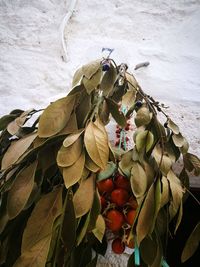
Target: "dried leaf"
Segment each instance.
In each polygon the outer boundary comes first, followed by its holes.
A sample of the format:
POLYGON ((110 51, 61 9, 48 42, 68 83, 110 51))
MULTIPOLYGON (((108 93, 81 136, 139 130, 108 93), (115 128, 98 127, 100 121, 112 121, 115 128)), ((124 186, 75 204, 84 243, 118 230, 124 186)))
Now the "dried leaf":
POLYGON ((163 175, 161 179, 162 187, 161 185, 162 191, 161 198, 161 202, 160 204, 161 208, 169 202, 170 198, 170 192, 169 183, 168 179, 164 176, 163 175))
POLYGON ((105 170, 100 170, 102 171, 98 172, 97 176, 97 180, 100 181, 108 178, 112 176, 111 175, 117 170, 117 166, 114 162, 110 161, 112 162, 108 162, 106 167, 105 170))
POLYGON ((135 119, 135 123, 137 127, 143 126, 144 125, 148 125, 150 122, 152 118, 152 113, 150 113, 149 109, 146 107, 141 107, 137 112, 135 119))
POLYGON ((98 121, 98 125, 93 123, 92 120, 87 126, 85 131, 84 140, 85 146, 88 153, 90 157, 94 162, 97 165, 102 169, 105 169, 108 161, 109 155, 108 136, 104 126, 100 121, 98 121))
POLYGON ((80 231, 80 232, 77 237, 77 246, 79 246, 85 236, 87 232, 90 221, 90 213, 89 211, 86 217, 85 221, 80 231))
POLYGON ((63 168, 63 177, 65 186, 67 189, 71 186, 72 186, 79 181, 82 175, 85 162, 85 155, 84 150, 81 155, 78 159, 74 164, 68 167, 63 168))
POLYGON ((198 248, 200 241, 200 221, 193 230, 188 239, 186 242, 185 246, 182 253, 181 258, 182 263, 188 260, 195 252, 198 248))
POLYGON ((94 90, 95 90, 100 83, 101 78, 102 74, 102 70, 100 66, 99 68, 95 74, 89 79, 85 76, 83 76, 82 81, 85 87, 88 94, 89 94, 94 90))
POLYGON ((129 90, 130 90, 134 92, 138 91, 137 90, 138 84, 134 76, 126 72, 125 75, 127 82, 128 80, 128 84, 129 90))
POLYGON ((79 100, 79 104, 76 109, 76 113, 78 126, 80 128, 84 128, 85 126, 85 122, 87 121, 87 117, 88 117, 91 111, 92 107, 92 95, 89 95, 86 91, 81 94, 81 98, 79 100))
POLYGON ((102 79, 100 87, 101 87, 101 90, 103 90, 103 94, 104 96, 108 96, 109 94, 112 90, 117 77, 117 73, 115 68, 111 63, 110 68, 107 72, 106 71, 102 79))
POLYGON ((148 131, 146 143, 146 152, 150 152, 149 151, 152 147, 154 143, 154 136, 151 131, 148 131))
POLYGON ((69 96, 59 99, 48 106, 44 111, 41 116, 39 121, 38 132, 39 137, 43 137, 43 138, 52 136, 60 132, 66 125, 69 120, 74 107, 76 97, 74 95, 70 96, 69 96))
POLYGON ((94 163, 90 157, 89 156, 87 152, 86 154, 85 165, 87 169, 95 173, 98 171, 99 171, 100 167, 94 163))
POLYGON ((174 234, 176 233, 181 222, 183 214, 183 206, 182 201, 181 201, 178 213, 178 217, 176 223, 174 234))
POLYGON ((132 156, 132 150, 130 150, 126 152, 121 156, 121 159, 119 163, 119 168, 122 173, 128 177, 132 176, 131 175, 131 169, 133 165, 134 161, 133 163, 132 156))
POLYGON ((59 188, 45 195, 43 195, 34 208, 31 215, 28 220, 23 236, 21 249, 22 255, 26 252, 32 251, 33 248, 38 246, 39 248, 40 241, 44 239, 46 237, 52 234, 52 230, 53 224, 56 218, 61 214, 62 210, 62 189, 60 186, 59 188))
POLYGON ((70 166, 76 162, 80 156, 82 152, 82 140, 80 136, 73 144, 68 147, 61 146, 60 150, 58 151, 57 158, 57 162, 58 166, 62 167, 66 167, 70 166))
POLYGON ((22 138, 17 141, 13 141, 8 149, 4 155, 1 165, 1 169, 5 169, 16 162, 30 146, 34 140, 37 136, 37 133, 32 133, 22 138))
POLYGON ((51 234, 48 235, 41 239, 35 244, 30 248, 25 251, 23 251, 21 255, 17 260, 13 266, 14 267, 26 267, 30 266, 39 267, 45 266, 48 254, 50 244, 51 240, 51 234))
POLYGON ((137 136, 136 134, 135 141, 136 147, 138 152, 142 151, 146 146, 148 131, 146 130, 142 131, 138 131, 137 136))
POLYGON ((38 161, 35 161, 35 162, 21 170, 16 177, 8 194, 7 207, 7 211, 9 219, 12 219, 16 217, 24 208, 30 196, 34 186, 34 181, 35 173, 37 166, 38 161))
POLYGON ((6 115, 0 118, 0 131, 4 130, 11 121, 15 120, 16 116, 17 115, 11 114, 7 115, 6 115))
POLYGON ((64 245, 68 252, 69 251, 75 246, 76 238, 76 230, 77 226, 74 208, 73 203, 73 194, 71 190, 68 190, 67 196, 66 197, 64 209, 63 213, 63 220, 61 233, 61 237, 64 245))
POLYGON ((85 180, 82 181, 78 189, 74 195, 73 201, 75 210, 76 218, 78 218, 84 215, 91 209, 93 201, 94 195, 94 175, 91 175, 90 177, 85 180))
POLYGON ((96 238, 97 238, 101 243, 104 236, 106 227, 105 226, 105 222, 103 216, 100 214, 99 214, 96 221, 95 229, 92 231, 96 238))
POLYGON ((150 232, 154 218, 154 214, 155 202, 154 204, 155 187, 153 183, 149 190, 145 199, 143 205, 139 214, 138 220, 136 228, 138 245, 140 245, 140 243, 150 232))
POLYGON ((142 241, 140 245, 140 248, 141 256, 145 263, 151 266, 151 265, 154 261, 156 257, 157 253, 157 243, 155 239, 151 236, 146 236, 142 241))
POLYGON ((130 177, 131 186, 133 193, 136 198, 138 198, 142 197, 145 193, 147 189, 147 177, 145 172, 142 166, 137 162, 133 162, 131 172, 131 179, 130 177))
POLYGON ((197 177, 200 173, 200 160, 197 156, 190 153, 186 153, 184 156, 184 163, 186 167, 187 170, 192 171, 194 168, 195 172, 195 174, 197 177))
POLYGON ((179 127, 170 119, 168 119, 167 124, 168 128, 172 130, 173 133, 178 135, 180 131, 179 132, 179 127))
POLYGON ((124 96, 123 94, 122 101, 122 105, 127 106, 125 107, 129 110, 132 106, 134 101, 135 101, 136 97, 136 90, 130 90, 129 88, 125 94, 124 96))
POLYGON ((63 142, 63 146, 65 147, 69 147, 71 145, 79 138, 82 133, 83 133, 84 129, 79 129, 78 131, 67 136, 63 142))
POLYGON ((182 154, 186 154, 187 153, 189 149, 189 145, 188 141, 184 138, 183 144, 181 148, 180 146, 180 150, 182 154))
POLYGON ((185 140, 183 136, 179 133, 180 134, 173 134, 172 137, 174 143, 177 147, 181 147, 185 144, 185 140))
POLYGON ((164 151, 162 154, 162 150, 160 146, 158 145, 157 144, 153 150, 152 154, 154 157, 156 161, 158 166, 161 170, 164 175, 167 175, 172 165, 172 161, 171 160, 168 156, 164 154, 164 151))
POLYGON ((111 99, 109 98, 104 99, 106 100, 109 110, 112 115, 112 116, 119 125, 123 128, 126 126, 126 118, 124 114, 120 111, 119 112, 119 108, 118 104, 111 99))

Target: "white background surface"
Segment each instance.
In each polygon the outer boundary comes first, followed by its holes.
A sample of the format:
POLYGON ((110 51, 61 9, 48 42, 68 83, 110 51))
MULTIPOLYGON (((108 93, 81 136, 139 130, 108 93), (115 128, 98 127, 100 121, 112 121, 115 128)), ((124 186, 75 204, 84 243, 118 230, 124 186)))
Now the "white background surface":
MULTIPOLYGON (((101 0, 78 0, 72 17, 66 27, 65 38, 67 49, 67 62, 62 61, 61 33, 59 29, 61 23, 69 8, 70 1, 52 0, 0 0, 0 116, 9 113, 12 109, 19 108, 25 109, 45 107, 51 101, 66 94, 70 89, 71 81, 74 71, 83 64, 91 60, 101 57, 101 47, 110 47, 115 49, 112 56, 118 64, 125 62, 129 65, 129 71, 134 73, 144 91, 170 106, 169 113, 174 121, 178 123, 190 144, 190 150, 200 156, 200 26, 200 0, 101 0), (145 61, 150 61, 150 67, 134 71, 135 64, 145 61)), ((112 265, 106 266, 125 266, 125 257, 114 257, 108 254, 107 258, 112 265)))

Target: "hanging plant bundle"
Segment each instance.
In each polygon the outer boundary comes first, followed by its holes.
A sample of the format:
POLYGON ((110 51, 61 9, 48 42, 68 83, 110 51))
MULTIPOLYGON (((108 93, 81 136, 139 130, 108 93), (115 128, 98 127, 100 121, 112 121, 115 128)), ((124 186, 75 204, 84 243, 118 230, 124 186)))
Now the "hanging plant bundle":
MULTIPOLYGON (((111 58, 94 61, 77 70, 73 78, 72 89, 68 95, 50 104, 44 111, 32 110, 27 111, 15 110, 0 119, 0 152, 1 162, 0 187, 0 266, 24 267, 29 266, 47 267, 62 266, 77 267, 96 266, 98 255, 105 255, 107 246, 106 233, 112 236, 112 253, 122 254, 126 247, 134 249, 128 261, 127 266, 153 266, 158 267, 166 263, 165 253, 170 221, 174 226, 173 230, 175 234, 182 219, 182 204, 189 189, 188 171, 198 176, 200 172, 200 161, 198 157, 188 152, 188 143, 181 133, 178 126, 163 112, 163 105, 144 93, 134 77, 128 72, 125 64, 117 66, 111 58), (109 123, 111 117, 117 122, 116 143, 112 144, 109 140, 105 125, 109 123), (135 124, 133 143, 131 149, 126 133, 130 129, 132 120, 135 124), (182 172, 176 173, 173 168, 179 158, 183 159, 182 172), (166 117, 164 125, 158 120, 157 112, 166 117)), ((195 251, 198 245, 200 224, 198 224, 188 240, 182 255, 182 262, 186 261, 195 251)))

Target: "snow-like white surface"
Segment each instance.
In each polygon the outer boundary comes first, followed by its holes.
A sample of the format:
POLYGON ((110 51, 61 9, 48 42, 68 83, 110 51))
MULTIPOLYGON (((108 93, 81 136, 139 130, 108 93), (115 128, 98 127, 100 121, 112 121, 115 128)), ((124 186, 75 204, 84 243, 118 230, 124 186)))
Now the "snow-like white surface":
MULTIPOLYGON (((155 98, 170 106, 169 113, 174 121, 178 123, 190 143, 191 151, 200 155, 200 26, 200 0, 112 0, 108 1, 86 0, 78 0, 72 17, 66 26, 65 37, 67 52, 67 62, 62 61, 62 53, 60 25, 70 6, 70 1, 50 0, 0 0, 0 117, 16 108, 28 109, 32 107, 36 108, 45 107, 50 101, 66 94, 70 89, 71 80, 75 70, 83 64, 91 60, 101 57, 101 47, 108 47, 116 49, 112 55, 118 64, 125 61, 129 66, 129 71, 133 72, 144 90, 155 98), (134 71, 134 67, 138 62, 150 61, 149 67, 134 71)), ((112 266, 124 266, 124 257, 117 257, 113 258, 108 253, 107 260, 111 263, 116 263, 112 266)))

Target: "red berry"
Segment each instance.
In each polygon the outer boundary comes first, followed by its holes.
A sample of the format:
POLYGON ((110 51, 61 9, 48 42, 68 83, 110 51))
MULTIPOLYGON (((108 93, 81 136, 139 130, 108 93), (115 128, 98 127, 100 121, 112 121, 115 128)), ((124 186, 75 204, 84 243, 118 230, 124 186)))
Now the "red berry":
POLYGON ((118 138, 115 142, 115 146, 118 146, 120 142, 120 140, 118 138))
POLYGON ((132 209, 131 210, 130 209, 126 215, 126 220, 129 225, 133 225, 134 220, 136 215, 136 210, 132 209))
POLYGON ((110 193, 114 188, 114 184, 111 178, 110 178, 103 180, 97 183, 97 188, 98 186, 99 193, 103 194, 104 193, 110 193))
POLYGON ((128 201, 128 204, 133 208, 131 209, 135 209, 136 210, 138 206, 136 199, 135 200, 134 196, 131 196, 128 201))
POLYGON ((105 198, 102 196, 100 196, 101 207, 102 211, 106 206, 107 203, 106 202, 105 198))
POLYGON ((129 178, 127 178, 124 176, 120 174, 118 174, 115 178, 114 183, 116 187, 117 188, 121 188, 127 190, 127 191, 130 190, 130 183, 128 179, 129 178))
POLYGON ((113 210, 109 210, 106 215, 106 225, 111 231, 115 232, 119 231, 124 223, 124 217, 122 213, 116 210, 112 209, 113 210))
POLYGON ((113 240, 112 245, 112 251, 117 254, 121 254, 123 253, 125 249, 125 245, 122 241, 121 238, 117 238, 113 240))
POLYGON ((129 196, 128 192, 124 189, 120 188, 116 188, 118 189, 113 190, 111 194, 111 202, 115 203, 116 205, 121 207, 122 206, 126 203, 129 197, 129 196))

